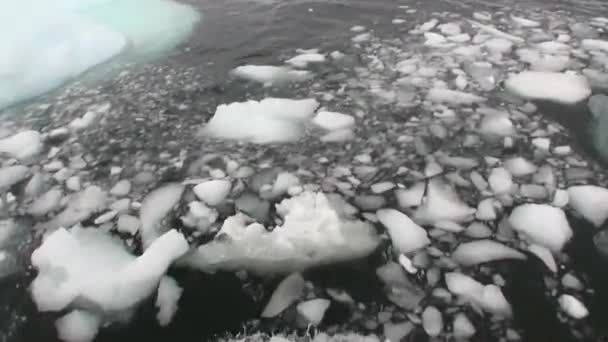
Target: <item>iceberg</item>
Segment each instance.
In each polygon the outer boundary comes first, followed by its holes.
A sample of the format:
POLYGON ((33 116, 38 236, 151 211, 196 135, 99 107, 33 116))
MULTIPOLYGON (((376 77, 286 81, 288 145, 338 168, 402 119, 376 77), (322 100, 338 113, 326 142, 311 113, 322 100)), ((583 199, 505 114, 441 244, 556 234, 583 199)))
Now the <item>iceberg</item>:
POLYGON ((0 109, 49 91, 95 67, 111 61, 120 62, 133 62, 151 59, 171 49, 188 36, 199 19, 199 13, 190 7, 168 0, 60 0, 56 1, 34 0, 8 0, 0 4, 0 40, 3 44, 3 52, 0 58, 0 109))

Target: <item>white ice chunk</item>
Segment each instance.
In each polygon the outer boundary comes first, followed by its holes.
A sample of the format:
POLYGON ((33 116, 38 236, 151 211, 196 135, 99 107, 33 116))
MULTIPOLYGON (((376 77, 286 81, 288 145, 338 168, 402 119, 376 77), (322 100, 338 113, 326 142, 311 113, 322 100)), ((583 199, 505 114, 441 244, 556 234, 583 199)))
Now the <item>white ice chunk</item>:
POLYGON ((68 342, 88 342, 93 341, 98 332, 101 322, 100 318, 86 311, 80 310, 74 310, 58 319, 55 323, 59 338, 63 341, 68 342))
POLYGON ((222 203, 229 194, 232 186, 230 181, 225 179, 216 179, 212 180, 205 181, 197 185, 193 189, 193 191, 197 197, 208 205, 212 206, 216 206, 222 203))
POLYGON ((524 204, 515 208, 512 212, 509 218, 509 223, 514 230, 527 236, 531 241, 548 248, 554 252, 559 251, 572 236, 572 230, 564 213, 561 209, 542 204, 524 204))
POLYGON ((379 239, 373 227, 366 222, 341 218, 338 212, 333 208, 324 194, 305 191, 297 196, 284 200, 276 206, 278 215, 283 218, 283 225, 275 227, 270 231, 260 224, 251 222, 249 218, 241 214, 237 214, 226 219, 215 240, 200 246, 186 261, 187 265, 208 271, 219 269, 232 270, 245 269, 261 274, 301 270, 316 265, 347 260, 368 255, 378 246, 379 239))
POLYGON ((600 227, 608 218, 608 189, 597 186, 589 185, 584 185, 580 186, 573 186, 568 189, 569 204, 587 220, 594 224, 596 227, 600 227))
POLYGON ((47 192, 43 194, 39 197, 30 205, 28 209, 28 213, 34 216, 43 216, 54 210, 59 207, 60 203, 63 193, 60 189, 52 189, 47 192))
POLYGON ((430 243, 426 230, 419 226, 406 215, 394 209, 382 209, 377 212, 378 219, 387 230, 391 238, 393 246, 397 252, 405 254, 415 251, 426 246, 430 243))
POLYGON ((290 59, 286 61, 286 63, 298 68, 303 68, 307 67, 309 63, 320 63, 325 62, 326 58, 324 55, 317 53, 304 53, 306 54, 301 54, 290 59))
POLYGON ((513 44, 510 40, 502 38, 492 38, 494 39, 490 39, 483 43, 483 47, 484 46, 491 52, 497 54, 502 54, 510 52, 513 46, 513 44))
POLYGON ((480 124, 480 132, 485 136, 489 138, 494 139, 511 136, 515 135, 515 128, 513 123, 510 119, 508 113, 504 112, 497 112, 499 111, 485 114, 480 124))
POLYGON ((160 326, 168 326, 178 309, 178 303, 183 291, 175 279, 169 276, 163 276, 160 281, 158 288, 157 296, 155 305, 159 310, 157 314, 157 319, 160 326))
POLYGON ((608 52, 608 41, 604 40, 592 39, 584 39, 581 45, 584 49, 589 50, 597 50, 601 51, 608 52))
POLYGON ((293 303, 301 296, 305 286, 305 281, 299 273, 293 273, 281 281, 273 293, 269 301, 266 305, 261 315, 264 318, 271 318, 278 315, 293 303))
POLYGON ((583 100, 591 95, 591 89, 585 77, 571 74, 552 72, 530 71, 526 71, 512 76, 505 81, 505 88, 509 91, 525 99, 554 101, 559 103, 572 104, 583 100))
POLYGON ((502 317, 508 317, 512 316, 512 310, 510 305, 506 300, 500 289, 496 285, 490 284, 485 286, 474 279, 468 276, 458 272, 445 273, 445 281, 448 288, 452 293, 459 296, 463 299, 477 307, 502 317))
POLYGON ((179 201, 184 190, 184 186, 176 183, 172 183, 157 189, 151 192, 143 199, 140 211, 141 231, 141 239, 145 249, 157 238, 162 234, 161 222, 175 206, 179 201))
POLYGON ((217 138, 239 140, 257 143, 264 143, 281 142, 297 140, 302 136, 305 122, 311 118, 319 104, 315 99, 296 100, 275 98, 267 98, 260 101, 237 102, 218 106, 214 115, 202 130, 201 134, 217 138))
POLYGON ((449 185, 437 179, 432 179, 428 182, 426 195, 421 204, 417 209, 414 215, 414 219, 417 223, 432 225, 444 221, 448 221, 460 223, 471 220, 476 210, 470 207, 464 202, 460 198, 453 188, 449 185))
POLYGON ((4 192, 9 187, 23 180, 27 177, 29 169, 25 166, 19 165, 9 166, 0 168, 0 187, 4 192))
MULTIPOLYGON (((0 153, 5 153, 15 158, 22 160, 29 159, 37 155, 42 151, 43 145, 40 133, 36 131, 31 130, 17 133, 9 137, 0 140, 0 153)), ((0 84, 2 81, 2 76, 0 72, 0 84)), ((0 101, 1 103, 1 96, 0 101)))
POLYGON ((504 168, 501 167, 497 168, 493 168, 490 173, 488 180, 490 187, 495 194, 503 194, 508 193, 512 190, 514 185, 511 174, 504 168))
POLYGON ((475 328, 468 318, 465 313, 459 313, 454 316, 452 330, 453 334, 456 339, 467 339, 473 336, 476 332, 475 328))
POLYGON ((296 307, 297 312, 301 316, 309 323, 316 326, 320 324, 324 316, 326 311, 329 307, 331 303, 328 299, 321 298, 317 298, 300 303, 296 307))
POLYGON ((501 243, 491 240, 475 240, 477 241, 468 242, 460 244, 452 254, 452 259, 459 264, 466 267, 492 261, 508 259, 526 259, 524 254, 516 250, 501 243))
POLYGON ((299 82, 311 79, 313 74, 309 71, 301 70, 293 70, 287 67, 264 65, 246 65, 235 68, 232 72, 232 74, 237 77, 261 83, 265 85, 269 85, 287 82, 299 82))
POLYGON ((397 189, 395 192, 395 197, 396 197, 400 207, 405 208, 419 206, 422 202, 423 197, 426 189, 426 185, 423 181, 415 184, 411 187, 407 189, 397 189))
POLYGON ((517 25, 524 27, 533 28, 531 27, 536 27, 540 26, 540 23, 536 21, 535 21, 525 18, 512 15, 511 18, 517 25))
POLYGON ((323 129, 332 131, 335 130, 348 129, 353 128, 355 124, 355 120, 353 116, 335 112, 321 111, 313 118, 312 122, 316 125, 323 129))
POLYGON ((538 168, 533 163, 522 157, 516 157, 506 160, 504 163, 505 168, 509 171, 510 174, 516 177, 520 177, 532 174, 536 172, 538 168))
POLYGON ((422 314, 422 324, 423 328, 427 334, 432 337, 438 336, 442 332, 443 328, 443 320, 441 312, 436 308, 432 306, 427 306, 422 314))
POLYGON ((446 23, 438 26, 438 27, 442 33, 443 34, 447 36, 453 36, 457 35, 461 33, 461 28, 459 24, 457 23, 446 23))
POLYGON ((112 237, 100 230, 74 227, 71 231, 60 228, 47 237, 41 246, 33 252, 31 259, 32 265, 38 269, 38 274, 31 286, 32 297, 40 311, 58 311, 70 305, 76 307, 93 305, 107 313, 114 313, 129 310, 153 293, 161 278, 171 263, 187 251, 189 245, 183 236, 173 229, 159 238, 138 258, 128 252, 121 240, 112 237))
POLYGON ((476 103, 484 102, 486 99, 483 97, 474 94, 442 88, 434 88, 429 91, 427 98, 428 100, 435 103, 441 103, 455 105, 470 105, 476 103))
POLYGON ((494 27, 489 25, 485 25, 475 21, 469 20, 469 21, 473 26, 477 27, 482 31, 492 35, 499 38, 502 38, 510 40, 516 43, 522 43, 525 41, 523 38, 512 35, 499 30, 494 27))
POLYGON ((580 319, 584 318, 588 316, 589 312, 583 303, 575 297, 567 294, 564 294, 559 297, 558 301, 562 309, 571 317, 576 319, 580 319))

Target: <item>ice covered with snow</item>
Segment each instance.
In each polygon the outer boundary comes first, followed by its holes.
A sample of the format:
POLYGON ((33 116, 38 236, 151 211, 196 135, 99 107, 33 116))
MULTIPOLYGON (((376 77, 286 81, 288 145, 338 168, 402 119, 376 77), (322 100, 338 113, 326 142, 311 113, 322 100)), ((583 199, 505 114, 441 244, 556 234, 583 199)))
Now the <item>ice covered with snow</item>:
POLYGON ((387 230, 393 245, 397 252, 406 254, 417 250, 426 246, 430 243, 426 230, 419 226, 406 215, 398 210, 392 209, 382 209, 376 212, 378 219, 387 230))
POLYGON ((288 82, 298 82, 311 79, 313 75, 310 71, 302 70, 294 70, 290 68, 282 66, 260 65, 245 65, 235 68, 232 72, 232 74, 237 77, 261 83, 266 86, 288 82))
POLYGON ((156 301, 155 305, 158 309, 157 318, 160 326, 168 326, 178 309, 178 303, 183 290, 179 285, 176 280, 169 276, 163 276, 160 281, 158 287, 156 301))
POLYGON ((508 259, 524 259, 526 258, 524 254, 514 249, 496 241, 487 239, 462 243, 456 248, 452 254, 452 259, 457 263, 463 266, 471 266, 492 261, 508 259))
POLYGON ((248 217, 239 213, 226 219, 217 235, 215 240, 202 245, 184 261, 188 265, 205 271, 246 269, 259 274, 298 271, 316 265, 347 260, 368 255, 378 246, 379 238, 372 225, 366 222, 343 217, 332 207, 325 194, 305 191, 293 197, 285 199, 276 205, 277 214, 283 218, 283 224, 268 231, 263 225, 254 222, 248 217))
POLYGON ((513 210, 508 220, 513 229, 529 238, 533 242, 546 247, 554 252, 561 250, 564 245, 572 236, 572 230, 562 209, 543 204, 522 204, 513 210))
POLYGON ((4 107, 48 91, 94 67, 107 62, 120 54, 124 56, 123 60, 133 60, 137 58, 148 58, 163 53, 172 48, 189 35, 200 15, 189 6, 168 0, 85 0, 81 1, 65 0, 54 1, 36 0, 5 1, 0 8, 0 40, 3 44, 3 53, 0 59, 0 108, 4 107), (132 13, 138 13, 138 20, 132 20, 132 13))
POLYGON ((323 129, 331 131, 345 129, 350 129, 354 127, 355 123, 355 119, 353 116, 336 112, 320 111, 315 116, 312 121, 314 124, 323 129))
POLYGON ((608 218, 608 189, 602 187, 591 185, 581 185, 568 188, 568 195, 569 203, 573 209, 583 216, 587 220, 592 223, 597 227, 600 227, 608 218))
POLYGON ((208 205, 213 206, 217 206, 223 202, 230 192, 232 186, 230 181, 225 179, 214 179, 205 181, 197 185, 193 189, 193 191, 197 197, 199 199, 204 202, 208 205))
POLYGON ((113 237, 97 229, 75 227, 68 231, 63 228, 56 230, 45 239, 40 247, 33 252, 31 259, 32 265, 39 271, 31 286, 31 293, 39 311, 59 311, 69 306, 85 309, 92 304, 105 313, 117 313, 132 308, 154 292, 160 280, 172 262, 184 254, 188 248, 188 244, 183 235, 174 230, 167 232, 158 239, 140 256, 136 257, 128 252, 121 240, 113 237))
POLYGON ((448 288, 452 293, 459 296, 476 307, 483 310, 494 314, 501 317, 512 317, 512 311, 511 306, 505 298, 500 288, 493 284, 485 285, 466 275, 458 272, 445 273, 445 281, 448 288))
POLYGON ((422 201, 421 205, 417 209, 414 215, 414 220, 420 224, 424 224, 433 225, 438 223, 447 221, 460 223, 471 220, 476 210, 470 207, 464 202, 460 198, 454 189, 449 185, 438 179, 431 179, 428 183, 426 192, 426 196, 422 201))
MULTIPOLYGON (((0 153, 5 153, 15 158, 22 160, 27 160, 37 155, 42 151, 43 145, 41 136, 39 132, 31 130, 27 131, 23 131, 6 138, 0 140, 0 153)), ((2 75, 0 72, 0 85, 2 81, 2 75)), ((0 97, 0 108, 2 107, 0 97)))
POLYGON ((74 310, 58 319, 55 323, 59 338, 63 341, 68 342, 88 342, 93 341, 99 330, 101 323, 101 319, 95 315, 86 311, 80 310, 74 310))
POLYGON ((181 198, 184 189, 183 185, 176 183, 171 183, 152 191, 143 199, 140 210, 141 232, 141 240, 145 249, 157 238, 163 234, 162 220, 166 217, 169 212, 174 208, 181 198))
POLYGON ((258 143, 286 142, 296 140, 302 136, 305 123, 311 119, 319 105, 317 101, 313 99, 296 100, 277 98, 267 98, 260 101, 237 102, 218 106, 214 115, 201 131, 202 135, 216 138, 236 140, 258 143))
POLYGON ((509 77, 505 82, 505 88, 510 92, 523 98, 533 100, 544 100, 567 104, 573 104, 578 102, 584 100, 591 95, 591 89, 586 77, 566 73, 535 71, 526 71, 509 77))

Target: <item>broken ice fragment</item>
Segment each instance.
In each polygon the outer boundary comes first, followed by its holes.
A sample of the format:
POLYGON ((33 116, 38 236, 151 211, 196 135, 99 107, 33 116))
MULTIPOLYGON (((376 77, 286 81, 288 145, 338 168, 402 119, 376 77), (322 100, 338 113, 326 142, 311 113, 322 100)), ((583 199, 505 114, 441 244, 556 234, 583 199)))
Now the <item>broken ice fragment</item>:
POLYGON ((475 240, 477 241, 468 242, 460 244, 452 254, 453 260, 459 264, 466 267, 492 261, 508 259, 526 259, 524 254, 512 248, 492 240, 475 240))
POLYGON ((197 185, 193 189, 193 191, 197 197, 199 199, 204 202, 208 205, 213 206, 217 206, 223 202, 230 192, 231 188, 231 184, 229 180, 217 179, 205 181, 197 185))
POLYGON ((455 105, 470 105, 476 103, 484 102, 486 99, 483 97, 474 94, 453 90, 442 88, 432 88, 427 95, 427 99, 432 102, 437 103, 443 103, 455 105))
POLYGON ((533 71, 526 71, 512 76, 505 81, 505 88, 512 93, 525 99, 554 101, 558 103, 571 104, 584 100, 591 95, 591 89, 585 77, 564 73, 533 71))
POLYGON ((600 227, 608 218, 608 189, 597 186, 589 185, 583 185, 581 186, 575 186, 568 188, 568 196, 570 205, 587 220, 594 224, 596 227, 600 227))
POLYGON ((59 338, 63 341, 68 342, 89 342, 94 340, 102 323, 100 318, 95 315, 83 310, 74 310, 58 319, 55 323, 59 338))
POLYGON ((159 310, 157 314, 157 319, 160 326, 168 326, 178 309, 178 302, 182 294, 183 290, 173 278, 169 276, 163 276, 160 281, 158 288, 157 296, 155 305, 159 310))
POLYGON ((173 209, 179 201, 184 190, 184 186, 176 183, 172 183, 152 191, 143 199, 140 211, 141 231, 141 240, 145 249, 157 238, 163 233, 163 227, 161 227, 161 222, 173 209))
POLYGON ((329 307, 331 302, 329 300, 322 298, 318 298, 299 303, 296 307, 297 312, 301 316, 309 323, 317 327, 322 321, 326 311, 329 307))
POLYGON ((572 236, 572 232, 567 219, 564 213, 561 209, 542 204, 524 204, 515 208, 512 212, 509 218, 509 223, 514 230, 525 235, 532 241, 548 248, 554 252, 559 251, 572 236))
POLYGON ((584 304, 575 297, 567 294, 564 294, 559 297, 558 301, 562 310, 567 313, 571 317, 577 319, 581 319, 586 317, 590 313, 587 309, 584 304))
POLYGON ((385 286, 385 292, 389 300, 400 307, 409 310, 415 309, 424 297, 424 291, 419 288, 411 282, 403 272, 402 267, 398 264, 393 262, 389 262, 376 270, 377 276, 381 279, 385 286))
POLYGON ((470 221, 475 213, 475 209, 470 207, 464 202, 460 198, 451 186, 437 179, 432 179, 428 182, 426 196, 414 214, 414 220, 421 224, 434 224, 443 221, 463 222, 470 221))
POLYGON ((426 230, 416 224, 406 215, 394 209, 381 209, 376 212, 378 219, 387 230, 391 238, 393 246, 397 252, 405 254, 409 253, 424 247, 430 243, 426 230))
POLYGON ((36 131, 31 130, 17 133, 9 137, 0 140, 0 153, 5 153, 15 158, 22 160, 27 160, 32 158, 39 154, 42 151, 43 145, 40 133, 36 131))
POLYGON ((305 281, 299 273, 293 273, 281 281, 273 293, 269 301, 266 305, 261 315, 264 318, 271 318, 277 316, 298 299, 301 295, 305 287, 305 281))
POLYGON ((236 68, 231 72, 234 76, 252 81, 258 82, 267 85, 281 84, 287 82, 299 82, 311 79, 313 75, 310 71, 300 70, 293 70, 287 67, 264 65, 244 65, 236 68))

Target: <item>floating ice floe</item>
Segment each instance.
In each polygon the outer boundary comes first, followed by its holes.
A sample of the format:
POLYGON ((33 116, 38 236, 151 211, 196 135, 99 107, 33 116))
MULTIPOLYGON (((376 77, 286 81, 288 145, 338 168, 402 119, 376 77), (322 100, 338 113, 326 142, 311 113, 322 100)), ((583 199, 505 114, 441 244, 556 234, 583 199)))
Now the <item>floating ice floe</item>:
POLYGON ((452 259, 457 263, 463 266, 471 266, 492 261, 508 259, 526 259, 526 256, 522 253, 501 243, 491 240, 477 240, 460 244, 454 251, 452 254, 452 259))
POLYGON ((283 224, 269 231, 260 223, 251 223, 251 219, 241 213, 226 219, 215 240, 202 245, 184 260, 186 264, 205 271, 246 269, 256 273, 282 273, 302 270, 311 266, 352 259, 369 255, 378 246, 379 238, 370 223, 340 217, 332 207, 324 194, 306 191, 296 196, 284 200, 276 206, 277 212, 283 219, 283 224))
POLYGON ((391 238, 393 246, 398 253, 406 254, 427 246, 430 242, 426 230, 419 226, 406 215, 394 209, 381 209, 376 212, 378 219, 387 230, 389 235, 391 238))
POLYGON ((445 221, 460 223, 472 220, 475 213, 475 209, 470 207, 464 202, 460 198, 451 186, 437 179, 431 179, 427 185, 426 196, 422 201, 421 205, 417 209, 414 215, 414 220, 421 224, 434 225, 445 221))
POLYGON ((193 189, 193 191, 197 197, 199 199, 204 202, 208 205, 213 206, 217 206, 223 202, 230 192, 232 186, 230 180, 220 179, 212 180, 205 181, 197 185, 193 189))
POLYGON ((271 296, 260 317, 269 318, 277 316, 298 299, 303 293, 305 286, 305 281, 299 273, 293 273, 282 280, 277 287, 271 296))
POLYGON ((427 99, 432 102, 437 103, 442 103, 454 105, 470 105, 474 103, 478 103, 483 102, 486 100, 485 98, 474 94, 453 90, 442 88, 432 88, 427 95, 427 99))
POLYGON ((572 236, 572 230, 564 213, 561 209, 542 204, 524 204, 515 208, 512 212, 509 218, 509 223, 515 231, 525 235, 533 242, 548 248, 554 252, 560 251, 564 245, 572 236))
POLYGON ((355 123, 355 119, 353 116, 336 112, 321 111, 313 118, 312 122, 319 127, 326 130, 332 131, 346 129, 350 129, 354 127, 355 123))
POLYGON ((174 230, 168 232, 155 241, 141 256, 137 257, 127 251, 122 241, 108 235, 100 230, 75 227, 69 231, 62 228, 57 230, 47 237, 39 248, 34 251, 31 258, 32 265, 39 271, 31 286, 31 293, 35 303, 40 311, 60 311, 69 306, 86 311, 86 313, 73 312, 58 322, 59 332, 67 336, 94 335, 102 318, 109 321, 122 319, 137 305, 154 293, 161 279, 172 262, 184 254, 188 248, 188 244, 183 235, 174 230))
POLYGON ((562 294, 558 299, 561 308, 571 317, 576 319, 580 319, 584 318, 589 315, 589 311, 582 302, 575 297, 567 294, 562 294))
POLYGON ((58 319, 55 323, 59 338, 63 341, 68 342, 84 342, 93 341, 99 330, 101 323, 101 319, 95 315, 83 310, 74 310, 58 319))
POLYGON ((589 185, 585 185, 581 186, 573 186, 568 189, 569 204, 587 220, 594 224, 596 227, 600 227, 608 218, 608 189, 597 186, 589 185))
POLYGON ((461 273, 455 272, 445 273, 445 281, 448 288, 452 293, 459 296, 463 299, 480 309, 494 314, 501 317, 512 317, 512 310, 510 305, 505 298, 500 288, 493 284, 485 285, 478 282, 474 279, 461 273))
POLYGON ((86 0, 82 1, 62 0, 49 2, 43 0, 5 1, 0 9, 0 40, 4 45, 3 55, 0 61, 0 108, 4 107, 48 91, 94 67, 107 62, 121 54, 124 61, 132 61, 143 58, 147 59, 170 50, 189 35, 199 18, 199 14, 189 6, 168 0, 86 0), (138 13, 138 20, 132 20, 131 13, 138 13))
POLYGON ((26 166, 20 165, 15 165, 13 166, 8 166, 0 168, 0 188, 3 192, 13 185, 23 180, 28 176, 29 170, 26 166))
POLYGON ((169 276, 163 276, 160 281, 158 288, 156 302, 156 306, 159 310, 157 314, 157 319, 160 326, 165 326, 169 325, 178 308, 178 302, 182 294, 183 290, 175 280, 169 276))
POLYGON ((422 325, 424 330, 429 336, 433 337, 438 336, 442 332, 443 328, 443 320, 441 312, 436 308, 432 306, 427 306, 422 314, 422 325))
POLYGON ((257 143, 285 142, 299 139, 303 133, 305 123, 310 120, 319 105, 317 101, 313 99, 296 100, 275 98, 267 98, 260 101, 237 102, 218 106, 214 115, 201 131, 202 135, 216 138, 238 140, 257 143))
POLYGON ((173 209, 179 201, 185 188, 182 184, 172 183, 152 191, 142 200, 142 204, 140 210, 141 232, 141 240, 145 249, 149 246, 169 228, 162 227, 162 221, 173 209))
MULTIPOLYGON (((36 131, 30 130, 17 133, 9 137, 0 140, 0 153, 5 153, 15 158, 22 160, 26 160, 36 156, 42 151, 43 145, 40 133, 36 131)), ((2 75, 0 72, 0 83, 2 75)))
POLYGON ((294 70, 288 67, 264 65, 246 65, 235 68, 232 72, 232 74, 237 77, 261 83, 267 86, 279 84, 287 82, 299 82, 311 79, 313 75, 310 71, 302 70, 294 70))
POLYGON ((532 71, 526 71, 512 76, 505 81, 505 87, 508 91, 525 99, 538 100, 544 100, 567 104, 573 104, 584 100, 591 95, 591 90, 588 82, 585 77, 571 74, 550 72, 532 71))
POLYGON ((286 61, 286 63, 298 68, 303 68, 307 67, 311 63, 320 63, 325 62, 326 58, 325 55, 312 52, 307 53, 303 53, 292 58, 286 61))
POLYGON ((298 314, 303 318, 311 325, 318 326, 322 321, 326 311, 329 307, 331 303, 330 300, 322 298, 318 298, 299 303, 296 307, 298 314))

